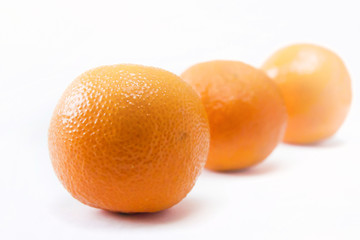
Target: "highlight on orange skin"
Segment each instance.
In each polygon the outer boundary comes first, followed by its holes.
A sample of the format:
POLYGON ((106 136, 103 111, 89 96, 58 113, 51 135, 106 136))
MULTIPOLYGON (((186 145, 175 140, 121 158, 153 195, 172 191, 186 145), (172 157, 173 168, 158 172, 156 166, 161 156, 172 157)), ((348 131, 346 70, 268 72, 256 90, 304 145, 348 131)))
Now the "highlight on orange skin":
POLYGON ((284 98, 289 116, 289 120, 284 139, 285 142, 299 144, 307 144, 319 141, 330 137, 336 133, 344 121, 349 110, 351 102, 351 82, 349 74, 342 60, 333 52, 325 48, 310 44, 297 44, 281 49, 276 52, 263 64, 262 68, 274 81, 279 87, 284 98))
POLYGON ((208 159, 205 168, 213 170, 222 171, 244 169, 259 163, 265 159, 273 150, 282 139, 285 129, 287 116, 285 106, 279 91, 274 83, 261 71, 241 62, 235 61, 211 61, 193 65, 180 76, 186 81, 198 92, 207 112, 210 124, 210 147, 208 159))

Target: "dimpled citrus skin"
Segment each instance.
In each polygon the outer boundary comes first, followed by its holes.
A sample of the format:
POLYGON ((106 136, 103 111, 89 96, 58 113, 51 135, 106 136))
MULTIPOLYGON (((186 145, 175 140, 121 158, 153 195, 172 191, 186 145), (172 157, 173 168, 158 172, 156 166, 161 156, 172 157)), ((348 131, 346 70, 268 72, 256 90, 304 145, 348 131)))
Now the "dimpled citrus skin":
POLYGON ((209 169, 221 171, 243 169, 254 165, 264 160, 273 150, 282 139, 285 129, 287 116, 285 106, 282 98, 276 86, 263 72, 241 62, 233 61, 212 61, 194 65, 185 71, 181 76, 185 81, 191 84, 200 95, 208 115, 210 126, 210 134, 211 138, 209 156, 205 167, 209 169))
POLYGON ((261 68, 278 84, 284 98, 289 116, 289 120, 284 139, 285 142, 300 144, 306 144, 316 142, 327 138, 333 135, 340 127, 345 119, 349 109, 351 101, 351 83, 349 74, 343 62, 336 54, 329 50, 322 47, 310 44, 297 44, 282 49, 273 54, 264 64, 261 68))
POLYGON ((174 74, 157 68, 134 65, 114 65, 99 67, 88 71, 76 78, 66 90, 57 105, 50 123, 48 140, 51 160, 57 176, 68 191, 78 200, 93 207, 119 212, 154 212, 169 208, 184 198, 192 188, 205 163, 209 146, 209 132, 207 116, 200 99, 190 86, 174 74))

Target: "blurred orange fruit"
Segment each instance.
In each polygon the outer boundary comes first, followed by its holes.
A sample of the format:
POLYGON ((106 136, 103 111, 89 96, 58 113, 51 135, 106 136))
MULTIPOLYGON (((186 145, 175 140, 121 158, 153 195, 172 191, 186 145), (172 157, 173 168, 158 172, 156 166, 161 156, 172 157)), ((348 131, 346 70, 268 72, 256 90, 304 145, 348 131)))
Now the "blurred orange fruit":
POLYGON ((343 62, 336 54, 329 50, 319 46, 308 44, 297 44, 282 49, 273 54, 265 63, 262 67, 270 77, 272 77, 279 87, 284 98, 289 116, 289 120, 284 139, 285 142, 302 144, 311 143, 325 139, 333 135, 337 131, 344 121, 349 109, 351 101, 351 84, 349 74, 343 62))
POLYGON ((194 65, 185 71, 181 76, 185 81, 191 84, 199 94, 207 112, 210 124, 210 135, 211 139, 208 160, 205 167, 212 170, 226 171, 246 168, 254 165, 264 160, 273 150, 282 139, 285 129, 287 116, 284 102, 276 85, 261 71, 241 62, 233 61, 211 61, 194 65))
POLYGON ((67 190, 78 200, 92 207, 121 212, 155 212, 171 207, 185 197, 192 188, 205 163, 209 146, 209 129, 206 113, 199 97, 191 87, 177 76, 167 71, 155 68, 136 65, 115 65, 95 68, 80 75, 66 90, 57 105, 50 124, 48 141, 52 163, 58 177, 67 190))

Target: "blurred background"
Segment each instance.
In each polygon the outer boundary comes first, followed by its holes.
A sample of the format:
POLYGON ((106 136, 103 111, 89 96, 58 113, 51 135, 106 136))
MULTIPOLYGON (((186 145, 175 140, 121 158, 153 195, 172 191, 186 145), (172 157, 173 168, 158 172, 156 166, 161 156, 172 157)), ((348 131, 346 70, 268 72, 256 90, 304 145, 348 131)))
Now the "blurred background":
POLYGON ((292 1, 278 0, 167 1, 154 0, 82 1, 0 0, 0 152, 1 156, 0 179, 0 239, 60 239, 72 237, 92 239, 102 236, 109 239, 157 237, 161 239, 192 237, 215 237, 257 239, 360 239, 360 166, 359 159, 360 115, 359 111, 360 75, 359 59, 360 27, 359 2, 354 0, 331 1, 313 0, 292 1), (283 144, 262 164, 246 172, 227 174, 220 174, 204 171, 196 186, 186 199, 172 209, 159 214, 130 216, 117 215, 90 208, 79 203, 66 192, 56 178, 51 167, 47 146, 47 130, 52 112, 61 94, 69 83, 77 76, 88 69, 102 65, 121 63, 133 63, 160 67, 178 74, 191 65, 201 61, 220 59, 239 60, 258 67, 276 50, 287 45, 302 42, 313 43, 327 47, 336 52, 344 61, 352 77, 353 91, 353 104, 348 118, 336 136, 315 146, 292 146, 283 144))

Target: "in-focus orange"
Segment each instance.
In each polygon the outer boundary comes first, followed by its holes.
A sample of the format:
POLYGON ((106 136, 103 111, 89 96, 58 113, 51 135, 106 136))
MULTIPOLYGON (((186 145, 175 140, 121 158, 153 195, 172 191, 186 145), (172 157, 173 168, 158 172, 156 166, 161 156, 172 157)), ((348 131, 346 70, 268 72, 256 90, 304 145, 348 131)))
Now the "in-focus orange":
POLYGON ((185 71, 181 76, 185 81, 191 84, 199 94, 207 112, 210 124, 210 150, 207 163, 205 167, 209 169, 221 171, 243 169, 254 165, 264 160, 273 150, 282 139, 285 129, 287 117, 286 110, 282 97, 276 85, 261 71, 241 62, 235 61, 211 61, 194 65, 185 71))
POLYGON ((316 142, 327 138, 333 135, 340 127, 345 119, 349 109, 351 101, 351 84, 349 74, 343 62, 336 54, 329 50, 319 46, 308 44, 297 44, 279 50, 270 57, 261 68, 273 79, 280 89, 284 98, 289 116, 288 126, 285 134, 284 141, 291 143, 304 144, 316 142))
POLYGON ((161 69, 136 65, 115 65, 100 67, 87 71, 74 80, 62 96, 56 107, 50 124, 48 141, 51 159, 57 176, 68 191, 78 200, 90 206, 117 212, 154 212, 169 208, 184 198, 192 188, 205 163, 209 146, 209 128, 206 113, 200 99, 192 87, 174 74, 161 69))

